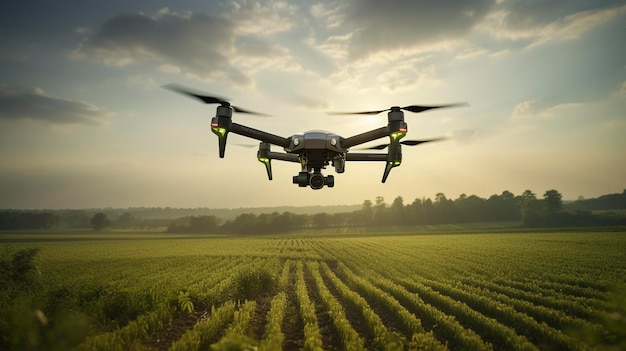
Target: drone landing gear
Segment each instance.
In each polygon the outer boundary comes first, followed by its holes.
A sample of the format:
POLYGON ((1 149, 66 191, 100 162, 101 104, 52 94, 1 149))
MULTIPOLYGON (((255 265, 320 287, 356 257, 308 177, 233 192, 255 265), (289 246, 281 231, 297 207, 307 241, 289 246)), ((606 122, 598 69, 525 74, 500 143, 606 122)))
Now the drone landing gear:
POLYGON ((325 185, 329 187, 334 187, 334 176, 330 175, 326 176, 323 176, 320 171, 316 171, 312 172, 302 171, 297 176, 293 176, 293 183, 298 185, 299 187, 303 187, 310 186, 312 189, 317 190, 322 189, 325 185))

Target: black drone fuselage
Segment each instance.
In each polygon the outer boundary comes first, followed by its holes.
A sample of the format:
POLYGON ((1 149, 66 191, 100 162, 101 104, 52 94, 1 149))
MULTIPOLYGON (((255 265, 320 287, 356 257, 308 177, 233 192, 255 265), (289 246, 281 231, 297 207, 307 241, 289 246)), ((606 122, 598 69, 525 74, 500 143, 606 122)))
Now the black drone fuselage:
POLYGON ((272 180, 271 160, 276 160, 300 163, 302 168, 298 175, 293 177, 293 182, 301 187, 309 186, 313 189, 321 189, 324 185, 334 187, 334 176, 323 176, 320 171, 328 165, 332 165, 337 173, 344 173, 346 161, 372 161, 387 162, 382 179, 385 183, 391 169, 400 165, 402 158, 400 140, 406 135, 407 125, 404 119, 404 114, 400 107, 392 107, 388 113, 388 125, 383 127, 350 137, 346 138, 330 132, 316 130, 290 136, 286 138, 242 125, 232 121, 232 114, 233 110, 230 105, 224 104, 217 107, 216 116, 212 119, 211 126, 213 133, 217 135, 219 140, 219 152, 220 158, 224 157, 228 133, 233 133, 260 141, 257 159, 265 165, 269 180, 272 180), (390 137, 387 153, 350 153, 349 148, 385 137, 390 137), (271 145, 281 146, 285 152, 271 152, 271 145))

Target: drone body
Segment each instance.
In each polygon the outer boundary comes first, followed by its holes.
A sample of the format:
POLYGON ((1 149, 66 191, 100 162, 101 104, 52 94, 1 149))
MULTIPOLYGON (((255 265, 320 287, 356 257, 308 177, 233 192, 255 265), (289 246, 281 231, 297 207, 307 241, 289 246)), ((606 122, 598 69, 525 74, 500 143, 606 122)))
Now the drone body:
POLYGON ((265 165, 269 181, 272 180, 271 160, 276 160, 300 163, 301 169, 297 176, 293 176, 293 183, 301 187, 311 187, 311 189, 320 189, 325 186, 334 187, 334 179, 332 175, 324 176, 320 171, 330 164, 335 168, 336 173, 344 173, 346 161, 371 161, 386 162, 382 180, 384 184, 392 168, 399 166, 402 160, 401 144, 412 146, 427 142, 441 140, 445 138, 401 141, 409 129, 404 119, 404 110, 412 112, 421 112, 429 109, 458 106, 459 104, 432 106, 410 106, 404 107, 394 106, 387 110, 334 114, 376 114, 388 111, 388 122, 386 126, 353 136, 345 138, 333 133, 316 130, 290 136, 286 138, 233 122, 232 117, 233 112, 256 114, 257 113, 241 109, 220 98, 201 95, 173 85, 169 85, 165 87, 193 97, 210 104, 215 103, 219 105, 211 122, 211 130, 218 137, 220 158, 224 158, 228 134, 233 133, 260 141, 257 159, 265 165), (385 137, 389 137, 389 143, 370 148, 380 150, 388 147, 388 153, 353 153, 348 150, 352 147, 385 137), (281 146, 285 152, 271 152, 271 145, 281 146))

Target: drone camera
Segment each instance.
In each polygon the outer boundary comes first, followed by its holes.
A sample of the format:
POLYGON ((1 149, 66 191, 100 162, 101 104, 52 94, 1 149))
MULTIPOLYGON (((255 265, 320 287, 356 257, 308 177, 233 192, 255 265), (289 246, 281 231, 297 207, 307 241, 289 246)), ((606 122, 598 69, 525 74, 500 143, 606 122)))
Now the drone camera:
POLYGON ((328 176, 324 176, 318 172, 308 173, 310 172, 300 172, 297 176, 293 176, 293 183, 298 185, 300 187, 304 187, 309 186, 315 190, 322 189, 325 185, 329 187, 334 187, 334 176, 330 175, 328 176))
POLYGON ((310 185, 312 189, 322 189, 325 183, 325 179, 323 175, 319 173, 314 173, 309 176, 309 185, 310 185))
POLYGON ((325 177, 324 184, 330 188, 334 187, 334 177, 335 176, 329 175, 325 177))

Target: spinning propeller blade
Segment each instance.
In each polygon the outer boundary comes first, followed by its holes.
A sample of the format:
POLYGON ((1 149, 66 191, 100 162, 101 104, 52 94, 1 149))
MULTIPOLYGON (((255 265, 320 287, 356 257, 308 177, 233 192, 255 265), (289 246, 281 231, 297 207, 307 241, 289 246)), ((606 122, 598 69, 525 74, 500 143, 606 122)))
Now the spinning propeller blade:
MULTIPOLYGON (((454 104, 436 105, 427 106, 423 105, 412 105, 399 108, 399 109, 415 113, 417 113, 433 109, 454 107, 465 106, 469 105, 466 103, 452 103, 454 104)), ((394 108, 393 107, 388 109, 373 111, 349 112, 329 112, 326 114, 333 115, 351 115, 355 114, 370 115, 375 115, 383 112, 390 111, 394 108)))
POLYGON ((469 105, 466 103, 455 103, 451 104, 439 105, 428 106, 414 105, 403 107, 400 109, 415 113, 417 113, 425 111, 432 109, 445 108, 456 107, 465 106, 469 105))
MULTIPOLYGON (((437 138, 418 140, 408 140, 400 141, 400 144, 408 146, 414 146, 425 143, 438 141, 442 141, 447 139, 449 138, 444 137, 441 137, 437 138)), ((388 142, 387 144, 383 144, 371 147, 364 149, 375 150, 382 150, 389 146, 388 142)))
POLYGON ((353 115, 357 114, 368 115, 374 115, 387 111, 391 110, 389 109, 384 109, 386 110, 373 111, 353 112, 327 112, 328 115, 353 115))
POLYGON ((244 113, 257 115, 262 116, 267 116, 266 114, 255 112, 248 110, 243 109, 239 107, 232 105, 225 99, 220 97, 214 96, 210 96, 204 95, 200 93, 193 92, 188 89, 175 84, 169 84, 162 87, 197 99, 207 104, 219 104, 223 106, 230 107, 236 112, 240 113, 244 113))

